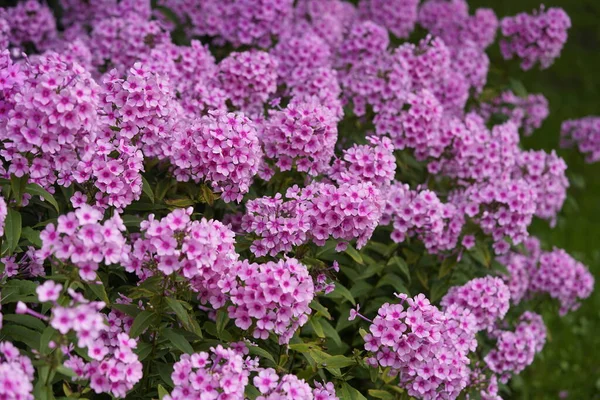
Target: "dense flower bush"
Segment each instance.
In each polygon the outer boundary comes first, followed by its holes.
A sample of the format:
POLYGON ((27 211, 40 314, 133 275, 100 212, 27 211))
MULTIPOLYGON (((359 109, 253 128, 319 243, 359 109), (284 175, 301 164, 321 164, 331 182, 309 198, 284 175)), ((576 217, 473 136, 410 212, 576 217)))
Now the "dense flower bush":
MULTIPOLYGON (((190 0, 63 0, 55 2, 24 0, 0 11, 0 399, 43 399, 109 396, 113 398, 271 400, 393 399, 401 395, 420 399, 501 398, 509 379, 531 364, 544 345, 547 331, 541 316, 530 311, 541 304, 562 315, 575 309, 593 292, 594 280, 584 263, 528 234, 534 220, 551 227, 559 221, 569 186, 564 160, 556 153, 522 148, 520 135, 533 135, 549 114, 548 100, 507 76, 507 65, 491 66, 488 52, 498 35, 503 57, 518 58, 523 69, 550 67, 566 42, 570 19, 557 7, 504 18, 487 9, 471 9, 465 0, 358 0, 190 0), (488 70, 499 71, 498 77, 488 80, 488 70)), ((563 146, 577 145, 592 163, 600 158, 599 121, 591 117, 563 123, 563 146)))

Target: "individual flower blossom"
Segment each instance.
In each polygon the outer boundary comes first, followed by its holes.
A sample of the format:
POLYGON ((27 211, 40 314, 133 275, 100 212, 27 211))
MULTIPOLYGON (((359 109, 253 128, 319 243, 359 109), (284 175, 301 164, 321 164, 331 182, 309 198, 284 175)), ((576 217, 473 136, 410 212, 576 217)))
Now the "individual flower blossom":
POLYGON ((234 233, 219 221, 203 219, 196 221, 191 220, 192 208, 175 210, 162 219, 157 220, 152 213, 140 226, 142 236, 133 241, 132 257, 124 264, 127 271, 136 273, 139 277, 144 279, 154 274, 160 273, 166 275, 176 274, 184 277, 203 303, 210 302, 213 307, 218 308, 226 302, 218 283, 224 276, 229 274, 238 257, 234 247, 234 233))
POLYGON ((549 105, 547 99, 541 94, 529 94, 525 97, 516 96, 512 91, 508 90, 502 93, 488 102, 482 103, 479 110, 479 114, 485 119, 494 121, 496 117, 503 117, 515 123, 523 132, 525 136, 530 136, 536 129, 540 128, 542 124, 549 114, 549 105))
POLYGON ((315 390, 314 388, 313 391, 314 400, 338 400, 333 383, 332 382, 322 383, 314 381, 315 390))
POLYGON ((373 21, 378 24, 382 25, 398 38, 407 38, 414 29, 417 20, 419 0, 362 0, 359 4, 359 9, 362 17, 373 21))
POLYGON ((250 119, 241 114, 213 111, 206 116, 192 122, 183 129, 176 130, 172 137, 167 153, 175 167, 174 174, 178 180, 183 181, 192 180, 196 182, 207 181, 215 191, 220 192, 224 201, 228 202, 235 201, 240 202, 244 194, 248 192, 254 176, 258 171, 262 155, 255 125, 250 119))
POLYGON ((386 197, 386 203, 381 223, 386 224, 392 223, 393 229, 391 237, 394 242, 401 243, 408 237, 416 236, 424 243, 429 252, 436 253, 455 248, 464 223, 463 214, 459 212, 453 204, 443 204, 434 192, 427 190, 412 191, 407 184, 395 182, 387 189, 383 189, 386 197))
POLYGON ((203 398, 207 396, 211 398, 226 398, 239 399, 244 398, 245 389, 249 381, 250 370, 244 358, 244 354, 233 348, 227 348, 220 345, 210 348, 210 352, 202 352, 191 354, 183 354, 180 359, 174 364, 171 378, 174 384, 173 392, 163 398, 169 400, 182 400, 192 398, 203 398))
POLYGON ((441 306, 445 309, 453 305, 469 310, 475 319, 474 329, 478 331, 483 330, 492 330, 496 322, 502 320, 509 309, 510 291, 501 278, 485 277, 471 280, 464 285, 451 287, 441 301, 441 306))
POLYGON ((586 162, 593 163, 600 160, 600 117, 589 116, 584 118, 573 120, 568 120, 563 122, 561 128, 561 147, 566 148, 576 146, 578 150, 586 156, 586 162))
POLYGON ((444 313, 431 304, 425 296, 421 294, 415 297, 404 300, 399 304, 386 303, 379 308, 377 317, 373 321, 369 328, 370 333, 364 336, 365 348, 370 355, 366 362, 373 367, 390 368, 391 374, 398 375, 400 387, 404 388, 410 396, 421 398, 456 398, 468 383, 470 374, 468 353, 475 350, 477 343, 475 338, 474 317, 466 310, 453 305, 444 313))
POLYGON ((118 144, 122 139, 128 144, 132 142, 138 146, 146 157, 160 157, 165 155, 163 149, 171 137, 181 110, 165 77, 152 72, 140 63, 136 63, 129 71, 124 79, 120 77, 116 70, 113 70, 103 78, 103 89, 101 103, 103 113, 100 121, 116 132, 115 140, 118 144))
POLYGON ((329 166, 330 161, 334 154, 335 145, 337 140, 337 120, 328 108, 321 106, 316 99, 312 99, 308 102, 292 102, 285 109, 278 111, 270 110, 268 119, 264 124, 260 137, 267 158, 274 160, 276 167, 282 171, 291 170, 294 166, 296 170, 314 175, 324 172, 329 166))
POLYGON ((585 265, 577 261, 562 249, 554 249, 553 251, 542 253, 539 259, 539 268, 532 271, 530 285, 530 290, 533 292, 547 293, 552 298, 559 300, 560 304, 560 316, 564 315, 569 312, 577 309, 580 305, 580 301, 590 296, 594 287, 594 280, 593 276, 585 265))
POLYGON ((4 228, 5 222, 8 212, 8 210, 6 202, 3 197, 0 196, 0 236, 4 236, 4 228))
POLYGON ((269 53, 261 51, 252 50, 243 52, 233 52, 218 64, 218 77, 221 87, 225 92, 232 105, 236 108, 250 115, 262 114, 263 105, 276 90, 278 64, 276 58, 272 57, 269 53))
POLYGON ((50 301, 55 302, 59 297, 63 287, 61 284, 57 284, 53 281, 49 280, 36 288, 36 292, 38 296, 38 300, 41 302, 45 302, 50 301))
POLYGON ((351 148, 344 150, 343 159, 336 159, 329 173, 330 177, 335 180, 338 184, 347 183, 355 183, 370 182, 379 187, 389 186, 394 178, 396 169, 396 159, 393 153, 394 148, 390 139, 383 137, 370 136, 366 138, 369 144, 365 145, 353 145, 351 148))
POLYGON ((514 16, 503 18, 500 24, 502 34, 504 38, 499 42, 502 54, 505 59, 511 59, 515 57, 521 59, 521 68, 528 71, 539 62, 541 70, 548 68, 560 54, 568 36, 567 32, 571 25, 571 20, 562 8, 553 8, 545 9, 543 5, 539 10, 535 10, 532 14, 520 13, 514 16))
POLYGON ((495 37, 498 26, 498 20, 495 14, 491 9, 485 8, 480 8, 476 10, 474 15, 469 15, 468 5, 465 0, 427 0, 421 6, 419 10, 419 23, 432 34, 440 38, 449 46, 453 48, 459 48, 468 42, 473 43, 479 50, 483 50, 494 42, 495 37))
POLYGON ((235 263, 230 273, 222 278, 219 285, 228 296, 232 304, 227 309, 229 317, 235 321, 236 326, 245 330, 252 329, 252 333, 255 338, 267 339, 271 331, 279 337, 279 344, 288 344, 295 331, 306 323, 311 312, 309 305, 314 296, 314 285, 306 267, 292 257, 277 261, 260 264, 243 261, 235 263))
POLYGON ((10 27, 9 40, 11 44, 20 48, 29 50, 28 46, 33 45, 36 50, 41 52, 48 48, 57 35, 56 21, 51 10, 47 5, 35 0, 27 0, 19 3, 14 7, 6 8, 3 13, 6 21, 10 27))
POLYGON ((0 342, 0 396, 6 399, 13 400, 33 400, 34 396, 32 395, 33 389, 34 372, 35 370, 29 358, 20 354, 19 349, 9 341, 0 342))
POLYGON ((549 154, 544 151, 535 151, 532 150, 519 153, 517 160, 517 171, 513 173, 513 177, 523 177, 537 193, 536 210, 535 214, 537 217, 549 220, 554 227, 557 216, 561 209, 566 199, 566 193, 569 186, 569 182, 565 173, 567 166, 563 159, 556 155, 555 151, 549 154))
POLYGON ((540 352, 544 346, 546 339, 546 328, 541 316, 532 312, 525 312, 520 318, 514 332, 512 331, 499 331, 495 333, 497 340, 496 346, 484 358, 485 362, 490 370, 498 375, 500 382, 506 383, 512 374, 518 374, 533 362, 536 353, 540 352))
POLYGON ((69 262, 76 266, 82 279, 89 281, 96 279, 96 273, 102 261, 107 265, 125 263, 129 261, 130 248, 123 235, 125 227, 119 213, 102 223, 99 223, 104 214, 97 209, 85 204, 76 211, 59 216, 57 224, 48 224, 40 234, 42 245, 41 249, 37 251, 36 256, 40 262, 53 257, 63 262, 69 262))
POLYGON ((125 73, 128 69, 134 66, 135 62, 148 53, 154 48, 162 44, 171 43, 169 34, 158 21, 149 20, 136 13, 126 13, 126 14, 98 20, 94 25, 87 42, 93 56, 93 65, 102 72, 115 69, 121 74, 125 73))

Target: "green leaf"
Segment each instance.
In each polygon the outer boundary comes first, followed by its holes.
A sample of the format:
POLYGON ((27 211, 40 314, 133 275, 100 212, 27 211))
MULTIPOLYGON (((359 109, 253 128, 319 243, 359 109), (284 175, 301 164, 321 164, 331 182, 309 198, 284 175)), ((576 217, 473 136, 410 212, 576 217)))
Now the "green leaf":
POLYGON ((366 398, 356 389, 351 386, 346 382, 343 382, 342 385, 341 389, 337 393, 340 399, 341 400, 366 400, 366 398))
POLYGON ((58 213, 60 213, 59 206, 54 196, 47 191, 39 185, 34 183, 26 184, 25 192, 30 194, 39 196, 52 205, 58 213))
POLYGON ((275 360, 271 354, 269 352, 262 348, 257 346, 249 345, 248 344, 249 353, 252 355, 258 356, 269 361, 273 363, 274 366, 278 365, 275 361, 275 360))
POLYGON ((5 231, 4 233, 6 238, 9 251, 10 255, 16 248, 20 239, 22 227, 21 214, 13 209, 9 208, 5 222, 5 231))
POLYGON ((36 293, 37 283, 33 281, 16 279, 11 279, 2 287, 1 300, 1 304, 13 303, 23 299, 27 297, 32 296, 36 293))
POLYGON ((192 206, 196 203, 191 199, 187 198, 179 198, 177 199, 166 199, 165 202, 168 205, 179 208, 183 208, 191 206, 192 206))
POLYGON ((361 265, 365 265, 363 259, 361 255, 352 245, 348 244, 345 253, 349 255, 355 262, 361 265))
POLYGON ((165 384, 166 383, 168 386, 172 387, 174 386, 173 382, 171 378, 171 375, 173 371, 173 367, 172 364, 160 363, 156 363, 157 367, 159 374, 159 375, 165 384))
POLYGON ((336 355, 328 358, 324 360, 322 364, 326 367, 329 368, 343 368, 357 364, 355 360, 345 356, 341 355, 336 355))
POLYGON ((139 227, 142 220, 139 216, 126 214, 121 216, 123 223, 126 227, 139 227))
POLYGON ((312 319, 311 317, 309 323, 316 335, 321 338, 325 338, 325 334, 323 328, 320 323, 319 319, 313 317, 312 319))
POLYGON ((312 302, 311 300, 310 306, 313 310, 317 311, 317 313, 330 320, 332 319, 332 317, 329 312, 327 308, 320 304, 317 300, 313 300, 312 302))
POLYGON ((12 322, 35 330, 41 332, 46 328, 46 325, 39 319, 35 317, 29 315, 9 314, 5 314, 3 317, 4 323, 8 322, 12 322))
POLYGON ((206 185, 202 185, 200 189, 201 189, 201 200, 209 205, 209 206, 213 206, 215 200, 215 196, 212 190, 206 185))
POLYGON ((408 293, 408 289, 407 289, 403 279, 397 275, 392 273, 388 273, 381 278, 378 282, 376 286, 378 288, 383 286, 388 285, 392 287, 399 293, 408 293))
POLYGON ((258 389, 251 385, 247 385, 245 389, 245 397, 246 397, 250 400, 255 400, 258 396, 262 395, 261 394, 258 389))
POLYGON ((95 294, 97 298, 103 301, 107 306, 110 305, 110 301, 103 283, 98 283, 100 284, 89 284, 89 287, 91 291, 95 294))
POLYGON ((42 246, 42 242, 40 238, 40 232, 28 226, 22 229, 21 236, 26 239, 34 245, 39 248, 42 246))
POLYGON ((5 334, 9 335, 13 341, 19 341, 27 345, 32 349, 39 349, 40 343, 41 334, 33 330, 22 326, 10 324, 3 325, 2 332, 5 334))
POLYGON ((384 390, 379 390, 371 389, 367 391, 369 395, 375 398, 385 400, 393 400, 394 396, 390 393, 384 390))
POLYGON ((307 343, 299 343, 295 344, 292 344, 288 345, 289 349, 301 353, 308 353, 308 352, 317 348, 315 344, 307 343))
POLYGON ((141 311, 139 307, 134 305, 126 304, 113 304, 112 303, 111 308, 115 309, 130 316, 135 317, 140 314, 141 311))
POLYGON ((217 333, 218 337, 221 337, 229 320, 230 320, 226 311, 224 310, 218 310, 217 313, 216 321, 216 325, 217 333))
POLYGON ((328 321, 322 320, 320 322, 323 329, 327 338, 333 340, 338 347, 342 347, 343 343, 339 335, 339 334, 335 329, 328 321))
POLYGON ((52 350, 49 346, 49 343, 57 332, 55 329, 50 326, 49 326, 45 328, 40 337, 40 341, 39 348, 40 352, 42 355, 46 355, 52 352, 53 348, 52 350))
POLYGON ((408 283, 410 284, 411 279, 410 272, 407 262, 402 258, 398 256, 394 256, 388 261, 387 266, 392 265, 396 267, 406 278, 408 283))
POLYGON ((129 336, 132 338, 136 338, 149 327, 153 324, 158 322, 159 318, 155 313, 147 310, 146 310, 139 313, 135 318, 132 325, 130 329, 129 336))
POLYGON ((63 365, 59 365, 61 366, 56 367, 56 371, 61 374, 66 376, 70 378, 77 378, 78 376, 72 369, 67 367, 63 365))
POLYGON ((185 353, 190 354, 194 353, 194 349, 188 341, 184 336, 168 328, 161 331, 161 334, 171 342, 176 348, 185 353))
POLYGON ((143 175, 142 178, 142 192, 148 197, 152 204, 156 203, 155 202, 155 198, 154 195, 152 188, 147 180, 143 175))
POLYGON ((21 206, 23 194, 24 194, 26 186, 27 186, 28 176, 26 175, 19 177, 14 176, 16 175, 11 175, 10 181, 10 185, 13 193, 13 198, 16 200, 17 206, 21 206))
POLYGON ((169 395, 169 392, 160 384, 158 384, 157 387, 159 400, 162 400, 164 397, 169 395))
POLYGON ((330 297, 339 298, 341 297, 344 298, 354 305, 356 305, 355 299, 354 298, 350 291, 346 288, 340 283, 336 281, 334 291, 332 291, 329 295, 330 297))
POLYGON ((457 256, 451 256, 446 258, 442 261, 442 263, 439 272, 438 277, 441 278, 445 277, 446 275, 452 271, 457 264, 457 256))

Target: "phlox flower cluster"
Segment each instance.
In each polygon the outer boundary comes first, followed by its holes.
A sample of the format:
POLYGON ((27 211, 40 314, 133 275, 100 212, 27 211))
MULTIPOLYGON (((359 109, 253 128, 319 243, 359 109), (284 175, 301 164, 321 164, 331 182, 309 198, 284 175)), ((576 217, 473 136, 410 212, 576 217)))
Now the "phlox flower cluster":
POLYGON ((331 66, 332 56, 330 48, 325 41, 316 34, 310 31, 300 36, 293 34, 282 36, 280 40, 270 53, 277 61, 277 69, 278 75, 281 80, 287 80, 292 73, 296 70, 315 70, 319 68, 331 66))
POLYGON ((510 245, 504 240, 507 236, 514 244, 518 244, 528 237, 527 229, 531 222, 536 209, 537 194, 525 180, 521 179, 514 180, 500 180, 493 182, 473 185, 464 190, 453 193, 450 199, 462 212, 472 219, 480 226, 484 233, 491 236, 495 242, 494 247, 496 254, 502 254, 509 250, 510 245))
POLYGON ((337 120, 341 120, 343 116, 342 102, 340 98, 341 94, 340 84, 337 71, 329 67, 319 67, 321 68, 309 69, 296 68, 286 78, 287 87, 286 92, 292 99, 298 102, 308 102, 312 100, 317 99, 321 105, 329 108, 337 120))
POLYGON ((64 26, 93 25, 98 21, 106 18, 126 15, 134 13, 143 18, 148 19, 151 15, 152 11, 150 7, 150 2, 143 0, 99 0, 92 2, 85 0, 60 0, 60 3, 62 11, 61 20, 64 26))
POLYGON ((563 122, 561 128, 561 147, 566 148, 576 146, 579 151, 586 155, 586 162, 593 163, 600 160, 600 117, 589 116, 584 118, 573 120, 568 120, 563 122))
POLYGON ((46 275, 43 264, 36 255, 37 249, 30 245, 25 252, 20 255, 12 254, 14 255, 0 258, 0 262, 4 263, 4 270, 2 275, 0 275, 0 280, 4 277, 13 277, 17 275, 20 275, 26 278, 32 278, 44 276, 46 275))
POLYGON ((241 114, 229 113, 222 111, 212 111, 206 116, 191 122, 181 129, 176 130, 166 153, 169 157, 174 167, 174 175, 181 181, 192 180, 196 182, 207 181, 215 191, 220 192, 224 201, 228 202, 235 201, 240 202, 244 194, 248 192, 254 176, 258 171, 262 154, 255 126, 251 120, 241 114))
POLYGON ((470 371, 468 367, 469 361, 467 354, 475 349, 477 344, 474 334, 475 318, 466 310, 453 306, 444 313, 431 304, 425 296, 421 294, 413 298, 409 298, 401 304, 385 304, 378 310, 378 314, 369 328, 370 333, 365 336, 365 348, 372 356, 366 361, 372 366, 390 367, 393 373, 399 375, 399 385, 406 390, 410 396, 425 399, 448 398, 456 398, 468 382, 470 371))
POLYGON ((159 21, 149 20, 136 12, 132 12, 117 16, 101 19, 94 23, 91 34, 86 38, 86 42, 93 55, 93 65, 100 71, 115 69, 121 74, 125 73, 142 56, 148 53, 155 47, 162 44, 170 43, 170 36, 159 21))
POLYGON ((471 42, 460 46, 460 47, 452 49, 452 68, 457 71, 459 71, 463 74, 466 81, 476 93, 481 93, 487 81, 487 78, 490 62, 489 58, 485 52, 480 50, 476 45, 471 42))
POLYGON ((503 278, 510 291, 510 300, 512 304, 518 304, 523 300, 529 297, 529 291, 531 275, 535 270, 541 254, 540 244, 538 239, 532 236, 523 241, 527 252, 523 253, 512 251, 497 257, 498 262, 505 266, 509 275, 504 275, 503 278))
POLYGON ((278 66, 277 59, 264 51, 251 50, 243 52, 233 52, 218 64, 218 77, 221 87, 234 107, 252 116, 262 114, 263 105, 277 89, 277 70, 278 66))
POLYGON ((254 254, 258 256, 269 254, 274 256, 281 251, 289 251, 292 247, 300 244, 306 239, 322 247, 330 237, 339 241, 336 249, 341 250, 345 249, 348 242, 357 239, 357 247, 361 248, 365 245, 377 226, 384 206, 379 189, 369 182, 354 184, 343 184, 339 186, 323 183, 313 183, 302 189, 296 186, 289 189, 286 194, 287 202, 279 195, 247 202, 247 214, 243 217, 242 228, 248 232, 258 235, 251 248, 254 254))
POLYGON ((312 389, 304 380, 299 378, 292 374, 287 374, 280 377, 277 375, 275 370, 271 368, 267 368, 260 371, 257 376, 253 378, 254 386, 259 390, 260 394, 256 400, 311 400, 314 398, 312 389))
POLYGON ((229 316, 239 328, 246 330, 252 329, 252 333, 255 338, 267 339, 271 331, 278 336, 280 344, 287 344, 297 329, 304 325, 308 320, 308 316, 311 312, 309 305, 314 296, 314 284, 306 267, 297 260, 292 258, 260 264, 244 261, 236 262, 228 275, 223 277, 219 284, 224 293, 228 295, 232 305, 227 308, 229 316))
POLYGON ((2 156, 9 164, 7 172, 19 177, 29 174, 29 181, 54 191, 50 186, 58 180, 59 185, 69 186, 73 179, 73 171, 76 167, 78 156, 94 146, 95 138, 95 129, 98 121, 97 112, 99 87, 88 73, 79 65, 65 62, 60 54, 50 53, 34 58, 25 64, 13 65, 6 52, 2 56, 2 62, 6 67, 7 76, 2 89, 4 97, 0 117, 0 139, 3 143, 2 156))
POLYGON ((286 171, 295 167, 298 171, 307 172, 312 175, 317 175, 325 171, 329 166, 330 161, 333 156, 337 139, 337 120, 329 108, 322 106, 315 98, 307 102, 292 101, 284 110, 270 110, 268 119, 265 123, 260 135, 260 139, 263 144, 266 157, 274 160, 277 168, 282 171, 286 171))
POLYGON ((514 332, 512 331, 496 331, 497 342, 495 348, 490 351, 484 358, 485 362, 490 370, 498 375, 501 382, 506 383, 511 375, 520 373, 525 368, 532 363, 536 353, 540 352, 543 348, 546 340, 546 328, 540 315, 532 312, 525 312, 520 318, 514 332))
POLYGON ((514 123, 510 122, 495 126, 489 131, 485 126, 484 120, 478 115, 474 113, 470 113, 465 117, 464 122, 453 120, 444 127, 447 132, 445 136, 450 138, 451 144, 446 152, 441 158, 431 161, 428 165, 429 172, 433 174, 441 174, 461 180, 476 181, 482 181, 490 179, 496 179, 512 169, 516 162, 516 154, 518 150, 519 137, 517 127, 514 123))
POLYGON ((509 307, 510 291, 501 278, 487 277, 474 279, 461 286, 451 287, 441 301, 441 306, 445 309, 453 305, 455 305, 470 311, 475 320, 474 329, 478 331, 483 330, 492 330, 496 322, 502 320, 508 311, 509 307))
POLYGON ((507 118, 518 126, 526 136, 530 136, 536 129, 540 128, 542 124, 549 114, 549 105, 548 101, 543 94, 529 94, 525 97, 520 97, 514 94, 510 89, 501 93, 490 101, 482 104, 478 112, 484 119, 489 120, 495 116, 503 116, 507 118))
POLYGON ((459 48, 470 42, 474 44, 480 51, 486 48, 494 42, 498 25, 498 20, 493 10, 486 8, 478 8, 473 15, 469 15, 469 11, 467 1, 463 0, 428 0, 421 5, 419 11, 418 22, 432 34, 440 38, 449 46, 455 48, 459 48))
POLYGON ((189 19, 191 23, 190 35, 195 36, 214 36, 218 44, 229 43, 235 47, 246 45, 254 45, 265 48, 271 46, 273 37, 280 35, 288 28, 294 11, 293 0, 240 0, 206 1, 198 0, 181 2, 174 0, 161 0, 160 4, 168 7, 180 15, 183 21, 189 19))
POLYGON ((143 235, 133 242, 132 258, 124 265, 127 271, 136 273, 139 277, 144 278, 150 276, 157 271, 166 275, 179 274, 187 278, 192 289, 197 292, 202 302, 209 302, 216 308, 221 307, 226 301, 219 286, 219 281, 230 273, 232 267, 238 256, 234 248, 234 233, 219 221, 203 219, 196 221, 191 221, 192 207, 185 209, 177 209, 158 221, 152 213, 140 226, 143 235))
MULTIPOLYGON (((41 52, 49 48, 53 43, 57 36, 56 21, 51 10, 47 5, 36 0, 28 0, 17 3, 15 7, 0 9, 0 18, 4 19, 9 28, 8 35, 8 41, 11 45, 24 50, 29 46, 33 45, 36 50, 41 52)), ((0 50, 4 50, 7 46, 3 46, 0 50)))
POLYGON ((443 136, 446 132, 440 128, 443 117, 443 107, 434 95, 429 90, 422 90, 414 94, 408 94, 406 101, 409 110, 386 110, 377 114, 374 119, 375 131, 380 135, 386 135, 390 137, 395 148, 399 150, 407 148, 413 149, 417 158, 422 159, 429 156, 436 157, 440 156, 444 148, 450 142, 443 136))
MULTIPOLYGON (((115 132, 106 125, 98 134, 97 140, 93 147, 88 147, 81 156, 73 175, 76 182, 84 186, 88 182, 94 182, 94 186, 98 190, 94 196, 95 205, 104 208, 111 206, 120 210, 140 198, 142 191, 143 154, 141 150, 122 139, 118 141, 115 138, 115 132)), ((86 195, 84 202, 88 200, 86 195)))
POLYGON ((116 70, 112 70, 103 78, 102 107, 101 121, 117 131, 116 140, 125 140, 138 146, 146 157, 159 157, 163 155, 163 148, 174 129, 177 118, 181 113, 181 109, 176 102, 167 78, 151 71, 140 63, 136 64, 128 70, 127 76, 123 79, 116 70))
POLYGON ((369 136, 366 140, 370 143, 366 145, 361 145, 355 144, 348 149, 344 150, 342 159, 336 159, 332 166, 329 176, 339 184, 347 183, 352 184, 366 182, 370 182, 380 188, 389 186, 394 179, 396 168, 396 160, 393 153, 394 149, 393 145, 390 139, 386 137, 369 136))
POLYGON ((178 362, 174 363, 174 370, 171 377, 175 387, 170 395, 163 397, 168 400, 183 400, 193 398, 202 399, 206 398, 217 399, 225 398, 240 399, 244 398, 244 392, 249 380, 250 370, 247 365, 242 353, 232 348, 227 349, 220 345, 210 348, 210 352, 202 352, 191 354, 183 354, 178 362))
POLYGON ((563 159, 556 155, 555 150, 549 154, 543 151, 535 151, 532 150, 520 152, 517 157, 517 170, 512 177, 522 177, 533 189, 537 194, 535 215, 540 218, 550 220, 554 226, 556 218, 566 199, 566 191, 569 186, 569 182, 565 174, 567 166, 563 159))
POLYGON ((396 182, 386 190, 386 205, 383 213, 382 224, 392 223, 393 229, 391 236, 392 240, 398 243, 404 242, 407 237, 417 236, 425 245, 429 251, 434 253, 455 248, 464 223, 464 217, 453 204, 443 204, 435 193, 429 190, 412 191, 408 185, 396 182))
POLYGON ((40 262, 53 256, 62 263, 69 262, 76 266, 82 279, 89 281, 95 280, 97 271, 99 267, 99 263, 103 262, 107 265, 125 263, 129 262, 130 248, 125 239, 122 232, 126 229, 118 213, 101 224, 103 212, 84 203, 77 210, 58 217, 57 225, 49 223, 40 234, 42 245, 41 249, 36 252, 36 257, 40 262))
POLYGON ((310 31, 315 33, 326 41, 330 47, 337 48, 343 39, 344 36, 354 23, 359 21, 356 8, 348 2, 336 0, 301 0, 297 2, 295 9, 294 30, 301 32, 310 31))
POLYGON ((415 0, 361 0, 359 4, 359 9, 362 18, 374 21, 387 29, 398 38, 407 38, 414 29, 417 20, 419 1, 415 0))
POLYGON ((0 343, 0 397, 9 400, 34 400, 32 393, 33 389, 34 369, 30 359, 25 356, 20 354, 19 350, 10 342, 5 341, 0 343))
POLYGON ((571 20, 562 8, 552 8, 546 9, 542 6, 539 10, 535 10, 532 14, 520 13, 511 17, 506 17, 501 20, 500 26, 503 38, 500 42, 500 47, 504 58, 509 59, 516 57, 521 59, 521 68, 528 71, 539 62, 541 70, 548 68, 560 54, 568 36, 567 32, 571 25, 571 20))
POLYGON ((593 290, 594 282, 594 278, 585 265, 577 261, 562 249, 554 249, 553 251, 542 253, 539 259, 539 267, 531 274, 530 289, 533 292, 541 292, 549 294, 553 298, 558 299, 560 303, 560 315, 563 315, 578 308, 581 300, 589 297, 593 290))

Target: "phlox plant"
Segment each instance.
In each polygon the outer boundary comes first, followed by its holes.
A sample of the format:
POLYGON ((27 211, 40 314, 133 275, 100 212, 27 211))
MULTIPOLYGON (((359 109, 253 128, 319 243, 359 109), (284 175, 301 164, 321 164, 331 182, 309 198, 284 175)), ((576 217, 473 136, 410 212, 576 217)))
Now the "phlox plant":
MULTIPOLYGON (((0 400, 105 399, 222 400, 501 399, 513 377, 526 369, 543 348, 548 334, 539 307, 564 315, 574 310, 593 292, 594 280, 586 266, 565 252, 528 234, 536 218, 552 228, 561 211, 569 185, 566 162, 555 153, 523 149, 520 135, 533 135, 549 114, 548 101, 503 74, 490 75, 489 46, 498 40, 504 61, 493 67, 504 72, 512 62, 524 69, 549 68, 565 43, 571 23, 563 9, 542 8, 512 16, 498 16, 490 9, 470 10, 465 0, 188 0, 61 0, 53 2, 22 0, 0 9, 0 400)), ((593 117, 563 123, 563 145, 577 145, 590 161, 598 160, 600 123, 593 117)))

